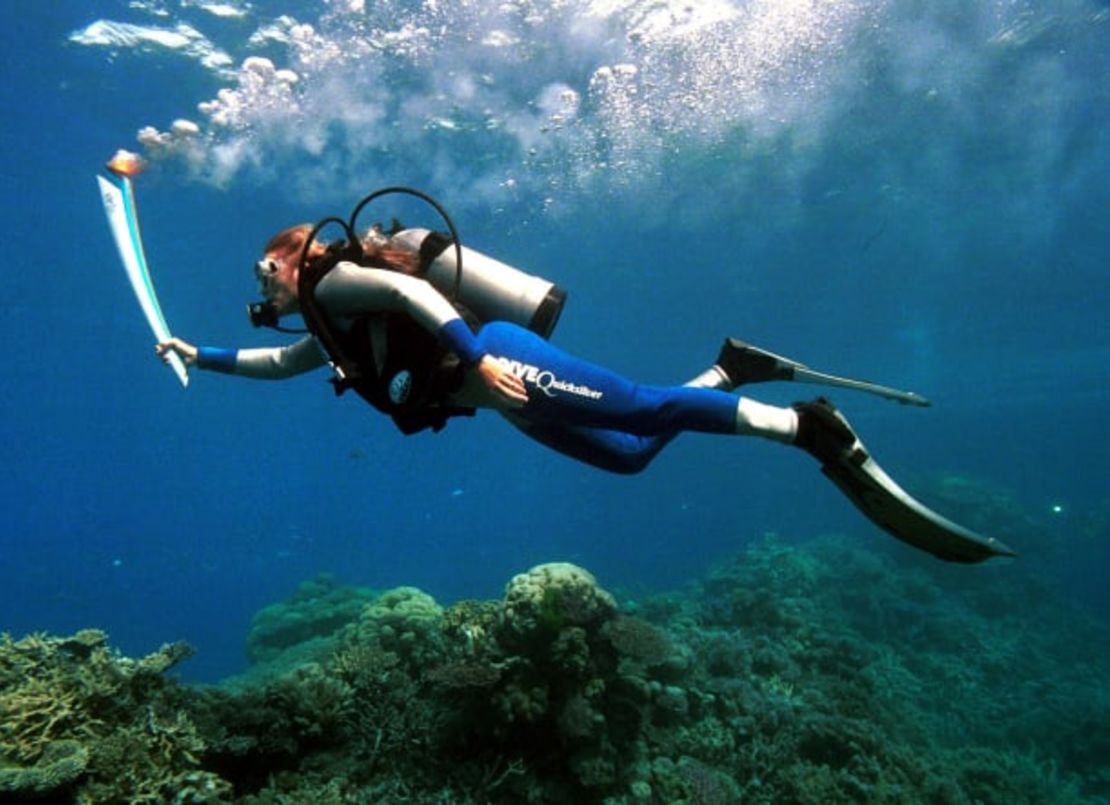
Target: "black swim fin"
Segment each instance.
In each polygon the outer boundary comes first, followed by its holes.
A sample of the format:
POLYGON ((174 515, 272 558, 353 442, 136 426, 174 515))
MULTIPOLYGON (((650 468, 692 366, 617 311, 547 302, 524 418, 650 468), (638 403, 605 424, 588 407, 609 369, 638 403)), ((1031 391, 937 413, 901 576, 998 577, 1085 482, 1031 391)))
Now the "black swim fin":
POLYGON ((744 384, 774 381, 790 381, 840 387, 877 395, 904 404, 925 407, 931 405, 927 399, 914 392, 900 390, 869 381, 843 377, 813 370, 804 364, 757 347, 735 338, 726 338, 715 363, 734 389, 744 384))
POLYGON ((842 415, 824 398, 811 402, 794 404, 799 416, 799 432, 795 444, 815 456, 821 463, 823 473, 836 484, 866 517, 898 539, 947 561, 973 563, 996 557, 1014 557, 1014 551, 998 540, 980 535, 951 521, 917 501, 892 480, 870 455, 842 415))

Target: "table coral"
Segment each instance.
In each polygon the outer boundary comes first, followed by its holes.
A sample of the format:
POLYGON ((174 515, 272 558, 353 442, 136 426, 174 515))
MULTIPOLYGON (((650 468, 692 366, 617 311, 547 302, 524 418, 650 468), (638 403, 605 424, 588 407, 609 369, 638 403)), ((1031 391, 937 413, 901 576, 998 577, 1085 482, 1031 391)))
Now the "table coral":
POLYGON ((285 600, 265 607, 254 615, 247 638, 247 653, 253 663, 258 664, 273 660, 293 647, 331 636, 345 626, 357 620, 363 607, 377 595, 367 588, 339 586, 329 574, 322 574, 300 584, 285 600))
POLYGON ((84 773, 89 761, 88 750, 76 740, 59 740, 49 743, 32 766, 0 766, 0 792, 24 796, 41 796, 57 792, 70 786, 84 773))

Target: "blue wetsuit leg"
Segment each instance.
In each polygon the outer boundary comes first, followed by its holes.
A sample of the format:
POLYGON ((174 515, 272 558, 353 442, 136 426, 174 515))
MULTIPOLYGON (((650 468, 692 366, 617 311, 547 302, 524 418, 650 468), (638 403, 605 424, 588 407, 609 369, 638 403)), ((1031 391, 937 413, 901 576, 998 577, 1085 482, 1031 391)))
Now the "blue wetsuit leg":
POLYGON ((526 432, 544 444, 588 463, 618 472, 637 472, 680 431, 735 433, 736 397, 718 390, 680 386, 657 386, 635 383, 611 371, 568 354, 527 329, 505 322, 494 322, 483 327, 478 336, 482 351, 502 360, 526 383, 530 401, 513 415, 526 423, 526 432))
POLYGON ((582 462, 610 472, 629 475, 638 473, 645 469, 655 456, 676 436, 677 432, 654 436, 641 436, 607 429, 530 423, 514 423, 528 437, 556 451, 582 462))

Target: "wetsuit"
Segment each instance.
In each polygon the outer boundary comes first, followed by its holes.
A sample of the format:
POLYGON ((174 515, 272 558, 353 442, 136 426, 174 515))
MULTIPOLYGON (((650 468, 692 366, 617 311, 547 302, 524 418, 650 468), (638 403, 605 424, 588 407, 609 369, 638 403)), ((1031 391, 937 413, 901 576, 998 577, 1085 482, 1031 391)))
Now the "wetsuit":
MULTIPOLYGON (((975 562, 994 556, 1013 556, 1013 552, 999 540, 980 536, 948 520, 919 503, 893 482, 871 457, 845 419, 827 401, 799 404, 789 409, 777 408, 706 386, 726 378, 715 367, 687 386, 646 386, 561 351, 531 331, 509 322, 488 322, 475 334, 444 297, 424 280, 387 270, 340 263, 316 283, 314 297, 330 323, 352 336, 361 332, 370 333, 368 355, 382 367, 387 363, 388 344, 373 337, 374 321, 390 313, 405 313, 469 366, 490 354, 523 379, 529 391, 527 404, 504 415, 531 438, 574 458, 613 472, 630 473, 641 471, 672 437, 683 431, 757 435, 801 447, 822 462, 822 470, 868 518, 894 536, 948 561, 975 562), (355 330, 355 324, 369 324, 366 330, 355 330)), ((327 361, 314 336, 283 348, 236 350, 198 348, 197 367, 261 378, 285 378, 321 366, 327 361)), ((449 395, 440 403, 448 407, 455 402, 449 395)))
MULTIPOLYGON (((751 428, 735 395, 713 389, 688 386, 653 386, 633 382, 611 371, 568 354, 527 329, 508 322, 489 322, 475 335, 447 300, 424 280, 393 271, 340 263, 316 285, 315 298, 335 326, 349 329, 357 318, 398 311, 410 316, 471 366, 488 353, 524 380, 528 390, 528 402, 506 416, 531 438, 574 458, 613 472, 632 473, 643 469, 671 438, 683 431, 768 434, 751 428)), ((230 350, 201 347, 198 352, 198 367, 251 377, 277 379, 299 374, 323 365, 327 361, 312 335, 284 348, 230 350)), ((793 434, 785 431, 780 439, 787 442, 793 434)))

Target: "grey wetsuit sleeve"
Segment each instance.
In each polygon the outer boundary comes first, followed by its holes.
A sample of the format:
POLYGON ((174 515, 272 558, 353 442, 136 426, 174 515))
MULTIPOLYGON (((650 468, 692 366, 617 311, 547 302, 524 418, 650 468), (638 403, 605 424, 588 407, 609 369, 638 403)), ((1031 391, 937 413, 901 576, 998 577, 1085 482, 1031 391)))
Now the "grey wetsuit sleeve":
POLYGON ((314 336, 309 335, 294 343, 285 347, 241 349, 236 353, 234 371, 237 375, 259 379, 283 379, 307 372, 326 364, 326 359, 314 336))
POLYGON ((348 317, 377 312, 403 312, 409 314, 423 327, 433 334, 438 334, 445 324, 460 318, 453 306, 427 281, 391 270, 367 268, 344 262, 332 269, 316 287, 316 298, 329 314, 340 317, 348 317))

